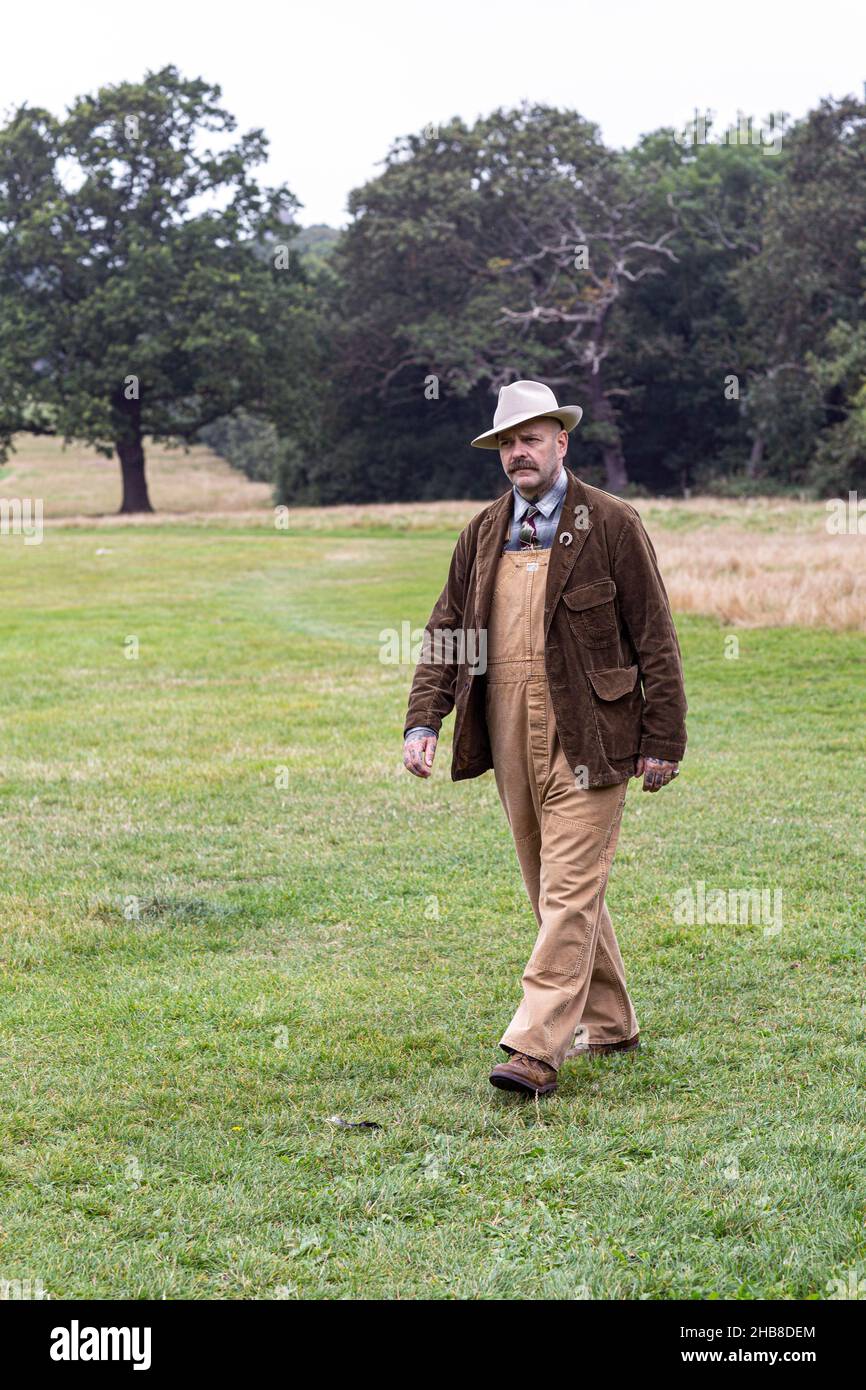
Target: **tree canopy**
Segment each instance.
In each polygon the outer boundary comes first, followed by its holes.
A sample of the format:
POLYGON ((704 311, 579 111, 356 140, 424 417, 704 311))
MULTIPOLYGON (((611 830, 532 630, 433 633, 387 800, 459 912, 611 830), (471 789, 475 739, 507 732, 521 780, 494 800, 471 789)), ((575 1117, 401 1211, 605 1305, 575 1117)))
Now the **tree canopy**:
POLYGON ((169 68, 79 99, 64 118, 22 106, 0 131, 0 456, 21 429, 82 439, 122 461, 124 510, 147 508, 144 439, 208 440, 253 478, 271 477, 279 501, 302 503, 495 495, 505 484, 497 458, 471 449, 467 441, 489 427, 499 387, 519 377, 537 377, 586 410, 569 458, 585 478, 615 491, 842 489, 863 484, 866 466, 866 106, 855 98, 827 99, 799 122, 776 114, 773 143, 760 140, 745 117, 728 133, 704 124, 691 142, 664 128, 619 151, 606 146, 596 125, 578 112, 525 102, 467 122, 460 118, 395 138, 378 175, 350 193, 346 231, 297 227, 298 201, 286 187, 261 188, 253 175, 268 153, 263 131, 228 140, 236 123, 220 104, 220 89, 169 68))
POLYGON ((310 308, 302 269, 288 254, 284 268, 254 252, 268 236, 290 243, 297 200, 285 187, 261 189, 250 172, 267 156, 264 133, 253 130, 217 151, 204 145, 205 137, 233 132, 236 121, 219 105, 220 89, 166 67, 137 84, 122 83, 77 100, 64 118, 22 105, 0 133, 0 449, 5 450, 19 429, 85 440, 107 456, 116 450, 123 473, 122 511, 149 510, 143 439, 193 441, 202 426, 244 404, 284 418, 290 410, 295 368, 308 338, 310 308))

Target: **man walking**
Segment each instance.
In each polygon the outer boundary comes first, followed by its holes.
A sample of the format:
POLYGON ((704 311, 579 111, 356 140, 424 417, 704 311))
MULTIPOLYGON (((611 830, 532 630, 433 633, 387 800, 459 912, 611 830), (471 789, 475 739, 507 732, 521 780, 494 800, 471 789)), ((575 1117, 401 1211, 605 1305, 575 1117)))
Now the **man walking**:
POLYGON ((636 510, 622 499, 584 483, 563 462, 570 432, 583 416, 580 406, 560 406, 547 385, 525 379, 501 388, 492 428, 472 441, 473 447, 496 448, 513 488, 473 518, 457 540, 446 581, 425 628, 425 647, 413 677, 404 732, 404 765, 416 776, 429 777, 442 720, 456 706, 451 780, 475 777, 492 768, 539 931, 522 979, 523 997, 499 1044, 508 1056, 489 1075, 494 1086, 535 1096, 554 1092, 561 1063, 568 1056, 631 1050, 639 1046, 639 1029, 605 895, 630 776, 643 776, 643 790, 655 792, 677 775, 686 744, 686 710, 681 653, 654 548, 636 510))

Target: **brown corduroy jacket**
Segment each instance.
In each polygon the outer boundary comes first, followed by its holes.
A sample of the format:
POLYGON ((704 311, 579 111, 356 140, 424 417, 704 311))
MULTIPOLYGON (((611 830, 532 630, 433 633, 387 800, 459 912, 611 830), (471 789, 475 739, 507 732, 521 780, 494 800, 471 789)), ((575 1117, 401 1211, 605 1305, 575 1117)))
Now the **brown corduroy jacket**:
MULTIPOLYGON (((686 703, 680 645, 653 546, 637 511, 623 499, 585 483, 566 467, 568 482, 547 571, 545 598, 545 668, 561 746, 572 769, 586 768, 585 785, 595 787, 623 781, 634 775, 638 755, 680 761, 686 748, 686 703)), ((424 724, 439 732, 443 718, 456 706, 451 775, 453 781, 479 776, 493 766, 485 713, 483 661, 478 662, 479 635, 486 631, 498 559, 509 537, 513 494, 510 490, 478 514, 460 534, 452 556, 448 577, 425 628, 430 654, 458 659, 418 661, 411 688, 404 730, 424 724), (470 634, 462 646, 435 645, 437 631, 470 634)))

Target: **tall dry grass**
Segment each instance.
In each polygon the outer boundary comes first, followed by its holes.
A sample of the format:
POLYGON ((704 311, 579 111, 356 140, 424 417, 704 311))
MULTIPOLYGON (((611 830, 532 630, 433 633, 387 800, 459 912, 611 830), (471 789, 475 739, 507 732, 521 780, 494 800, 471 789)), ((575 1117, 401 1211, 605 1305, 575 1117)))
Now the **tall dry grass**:
POLYGON ((699 527, 688 532, 667 532, 657 527, 651 534, 673 610, 715 616, 728 626, 802 626, 866 632, 866 536, 833 536, 820 529, 764 534, 733 528, 699 527))
MULTIPOLYGON (((731 626, 822 626, 837 630, 866 631, 866 534, 830 534, 826 504, 785 499, 733 500, 695 497, 634 500, 651 536, 674 611, 710 615, 731 626)), ((43 497, 46 526, 165 526, 173 523, 265 527, 275 524, 269 485, 250 482, 203 447, 186 452, 149 445, 148 473, 155 516, 128 518, 115 515, 120 498, 119 464, 78 446, 64 450, 58 441, 21 436, 15 453, 0 475, 0 496, 43 497)), ((395 503, 290 509, 289 525, 299 532, 355 531, 360 541, 369 530, 456 535, 487 502, 470 500, 415 503, 395 503)))

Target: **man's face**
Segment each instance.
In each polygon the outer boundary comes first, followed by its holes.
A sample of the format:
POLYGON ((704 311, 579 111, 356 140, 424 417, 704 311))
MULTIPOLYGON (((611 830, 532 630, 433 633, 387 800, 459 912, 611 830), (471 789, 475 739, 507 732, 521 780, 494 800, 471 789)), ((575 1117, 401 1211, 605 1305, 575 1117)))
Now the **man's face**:
POLYGON ((568 434, 554 418, 538 417, 502 432, 497 435, 501 462, 510 482, 516 485, 520 494, 528 500, 535 501, 544 495, 556 478, 567 449, 568 434))

